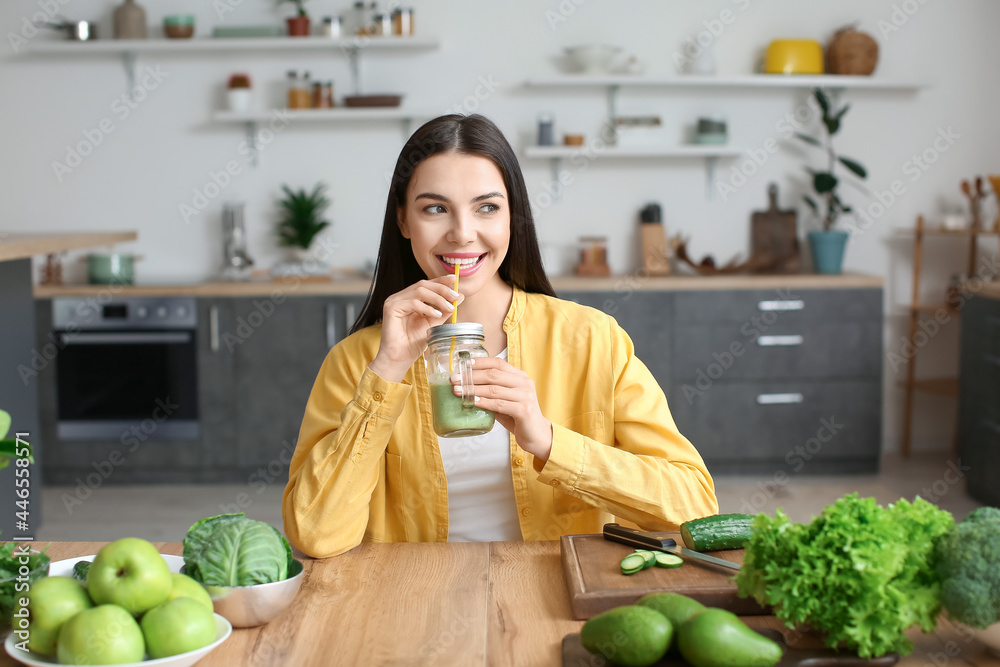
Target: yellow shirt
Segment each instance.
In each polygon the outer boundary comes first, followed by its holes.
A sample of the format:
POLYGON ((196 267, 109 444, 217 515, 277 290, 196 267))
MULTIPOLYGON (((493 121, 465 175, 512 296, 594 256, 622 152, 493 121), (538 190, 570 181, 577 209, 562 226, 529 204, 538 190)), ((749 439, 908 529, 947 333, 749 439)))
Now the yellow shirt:
MULTIPOLYGON (((564 534, 598 533, 610 520, 633 522, 644 530, 676 530, 683 521, 718 513, 713 481, 698 451, 677 431, 663 392, 645 365, 634 354, 632 342, 612 317, 592 308, 514 288, 511 306, 502 326, 507 335, 508 362, 533 378, 542 414, 554 424, 550 457, 544 463, 518 447, 510 435, 510 461, 521 532, 524 540, 553 540, 564 534)), ((363 542, 448 541, 447 481, 431 416, 430 398, 424 359, 418 359, 400 383, 386 381, 367 368, 379 349, 381 326, 376 324, 345 338, 330 351, 320 370, 306 408, 283 499, 284 530, 291 543, 309 556, 326 557, 343 553, 363 542)))

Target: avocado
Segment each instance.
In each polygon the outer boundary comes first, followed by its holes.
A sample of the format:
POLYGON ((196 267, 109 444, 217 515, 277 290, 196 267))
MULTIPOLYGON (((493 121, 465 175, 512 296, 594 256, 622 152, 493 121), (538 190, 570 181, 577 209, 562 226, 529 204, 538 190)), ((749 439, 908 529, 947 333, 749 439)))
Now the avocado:
MULTIPOLYGON (((668 619, 675 630, 692 617, 705 611, 707 607, 692 598, 677 593, 666 592, 662 593, 655 593, 644 596, 636 601, 636 605, 647 607, 660 613, 668 619)), ((677 632, 674 632, 669 649, 675 649, 677 641, 677 632)))
POLYGON ((722 609, 711 608, 692 617, 678 628, 678 647, 685 660, 695 667, 773 667, 782 658, 782 649, 779 644, 755 632, 747 626, 733 613, 722 609))
POLYGON ((585 623, 581 632, 581 642, 588 651, 602 656, 613 664, 625 667, 641 667, 654 664, 665 654, 673 633, 673 626, 662 614, 644 606, 630 605, 611 609, 595 616, 585 623))

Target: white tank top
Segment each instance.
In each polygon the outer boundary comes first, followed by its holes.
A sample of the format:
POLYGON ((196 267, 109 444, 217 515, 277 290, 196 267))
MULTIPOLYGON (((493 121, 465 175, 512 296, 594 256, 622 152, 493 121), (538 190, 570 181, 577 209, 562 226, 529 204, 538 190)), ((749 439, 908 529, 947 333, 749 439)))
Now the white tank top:
MULTIPOLYGON (((443 463, 448 482, 449 520, 449 542, 517 541, 522 539, 513 485, 510 458, 509 432, 496 420, 492 430, 484 435, 455 438, 438 438, 443 463)), ((506 359, 507 349, 496 356, 506 359)))

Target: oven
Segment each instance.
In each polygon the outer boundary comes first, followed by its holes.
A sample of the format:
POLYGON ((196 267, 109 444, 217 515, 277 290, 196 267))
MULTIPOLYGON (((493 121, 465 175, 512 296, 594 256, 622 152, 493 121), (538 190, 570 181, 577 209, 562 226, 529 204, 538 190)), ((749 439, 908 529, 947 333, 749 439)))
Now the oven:
POLYGON ((146 440, 195 439, 199 436, 198 385, 196 348, 197 312, 194 298, 137 298, 106 299, 53 298, 53 330, 59 350, 56 360, 57 434, 60 440, 120 439, 130 432, 146 440))

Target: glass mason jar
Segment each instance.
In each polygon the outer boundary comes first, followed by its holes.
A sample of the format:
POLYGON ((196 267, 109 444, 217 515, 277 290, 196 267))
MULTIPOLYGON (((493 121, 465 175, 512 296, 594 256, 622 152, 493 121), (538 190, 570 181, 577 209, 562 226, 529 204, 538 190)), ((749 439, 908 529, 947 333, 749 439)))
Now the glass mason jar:
POLYGON ((431 396, 434 430, 439 437, 462 437, 485 434, 492 430, 495 420, 494 412, 476 407, 474 400, 474 386, 472 380, 472 368, 468 363, 474 358, 485 358, 489 356, 483 345, 484 339, 483 325, 476 323, 448 323, 431 328, 425 353, 425 359, 431 396), (450 376, 456 373, 461 373, 463 396, 454 395, 450 376))

